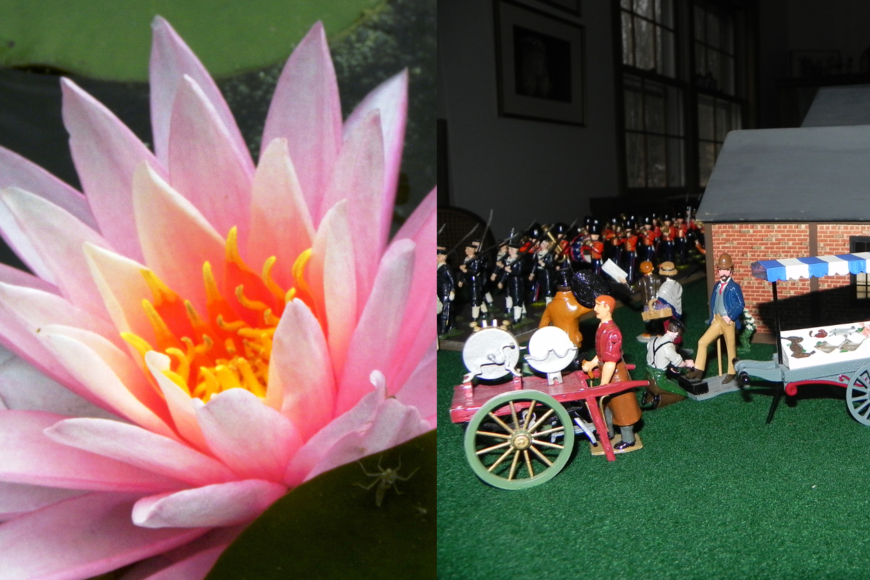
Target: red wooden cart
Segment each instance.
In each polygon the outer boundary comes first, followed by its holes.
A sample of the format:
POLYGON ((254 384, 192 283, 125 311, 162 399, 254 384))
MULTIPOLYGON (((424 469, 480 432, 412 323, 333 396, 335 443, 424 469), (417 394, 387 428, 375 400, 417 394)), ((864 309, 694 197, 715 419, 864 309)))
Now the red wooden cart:
MULTIPOLYGON (((504 336, 487 337, 489 342, 502 340, 503 344, 494 349, 490 347, 484 358, 490 368, 481 373, 470 372, 462 384, 455 386, 450 415, 453 423, 467 423, 464 443, 466 456, 474 472, 485 482, 504 489, 519 489, 544 483, 556 475, 569 461, 575 438, 574 424, 582 425, 576 414, 586 408, 598 434, 606 434, 607 430, 598 399, 648 385, 648 381, 615 382, 601 387, 589 387, 588 375, 578 370, 566 375, 561 383, 549 384, 546 378, 535 376, 521 376, 511 369, 518 356, 519 348, 511 334, 502 330, 504 336), (475 376, 498 375, 493 366, 515 373, 513 379, 499 384, 476 383, 475 376)), ((597 445, 601 445, 608 460, 616 460, 609 437, 599 435, 597 445)), ((502 329, 490 328, 480 332, 491 333, 502 329)), ((463 350, 467 368, 473 368, 463 350)), ((587 435, 594 438, 591 430, 583 428, 587 435)))

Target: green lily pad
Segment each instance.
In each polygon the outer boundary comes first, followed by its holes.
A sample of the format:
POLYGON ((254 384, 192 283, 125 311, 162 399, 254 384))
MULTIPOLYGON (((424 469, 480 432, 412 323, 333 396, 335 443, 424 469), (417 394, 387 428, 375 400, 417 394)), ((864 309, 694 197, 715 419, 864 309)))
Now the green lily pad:
POLYGON ((166 18, 202 61, 213 76, 224 76, 274 64, 287 58, 291 49, 317 20, 322 20, 330 38, 347 29, 367 11, 380 6, 385 0, 248 0, 241 2, 234 0, 152 0, 148 2, 132 0, 0 0, 0 67, 47 67, 103 80, 147 81, 151 40, 151 22, 156 14, 166 18))
POLYGON ((404 444, 362 460, 325 473, 293 490, 263 513, 221 556, 206 580, 284 580, 288 578, 323 579, 435 579, 436 572, 436 431, 431 431, 404 444), (363 472, 376 473, 400 464, 399 475, 409 479, 396 482, 399 494, 395 487, 386 488, 378 506, 378 479, 363 472))

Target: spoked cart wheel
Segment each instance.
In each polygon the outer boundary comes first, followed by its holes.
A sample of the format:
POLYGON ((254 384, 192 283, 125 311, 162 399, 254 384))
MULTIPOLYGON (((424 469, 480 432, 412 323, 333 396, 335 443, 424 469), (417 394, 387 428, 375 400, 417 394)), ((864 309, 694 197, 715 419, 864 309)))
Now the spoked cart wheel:
POLYGON ((858 422, 866 426, 870 426, 870 362, 857 370, 852 376, 847 387, 847 406, 850 413, 858 422))
POLYGON ((551 396, 536 390, 519 390, 500 394, 487 401, 475 414, 470 421, 465 434, 465 454, 472 469, 484 482, 499 488, 513 490, 536 486, 550 480, 567 464, 574 441, 573 424, 565 408, 551 396))

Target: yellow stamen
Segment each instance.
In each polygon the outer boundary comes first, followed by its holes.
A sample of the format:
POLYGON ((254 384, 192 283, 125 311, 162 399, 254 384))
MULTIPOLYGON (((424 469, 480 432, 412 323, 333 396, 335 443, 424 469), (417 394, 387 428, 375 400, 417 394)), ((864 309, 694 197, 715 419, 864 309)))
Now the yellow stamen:
POLYGON ((154 350, 149 343, 138 335, 128 332, 120 333, 121 338, 129 344, 144 358, 147 352, 154 350))
POLYGON ((279 303, 283 301, 285 296, 285 292, 274 280, 271 275, 272 269, 277 259, 275 256, 271 256, 265 261, 261 277, 268 290, 275 296, 279 303))
POLYGON ((187 382, 188 381, 178 374, 170 370, 162 371, 162 374, 171 380, 175 384, 178 386, 189 396, 191 395, 187 382))
POLYGON ((244 286, 241 285, 235 288, 235 295, 240 304, 246 309, 257 310, 261 311, 267 309, 268 305, 260 301, 250 299, 244 296, 244 286))
POLYGON ((223 318, 224 317, 219 315, 216 321, 219 327, 223 330, 229 332, 235 332, 242 328, 248 327, 244 321, 236 321, 232 323, 226 323, 223 318))
POLYGON ((302 291, 310 295, 310 288, 304 277, 305 268, 311 256, 312 251, 311 247, 301 253, 294 263, 292 271, 296 286, 302 291))
POLYGON ((173 374, 177 373, 177 375, 184 383, 184 389, 189 393, 189 389, 187 386, 187 381, 189 380, 190 368, 190 363, 193 359, 192 352, 189 347, 187 353, 186 353, 177 348, 166 348, 166 354, 172 357, 176 364, 176 369, 173 374))

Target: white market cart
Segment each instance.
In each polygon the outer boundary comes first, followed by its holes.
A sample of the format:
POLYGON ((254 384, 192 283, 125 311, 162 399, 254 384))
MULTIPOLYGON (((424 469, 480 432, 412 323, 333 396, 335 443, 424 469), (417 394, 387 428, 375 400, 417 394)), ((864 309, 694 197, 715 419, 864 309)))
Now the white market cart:
POLYGON ((740 360, 734 365, 741 384, 746 385, 751 377, 782 383, 783 388, 777 390, 768 414, 767 423, 771 422, 783 391, 790 396, 796 395, 800 386, 810 384, 826 384, 846 388, 848 411, 859 423, 870 426, 870 333, 870 321, 793 330, 782 332, 777 300, 777 282, 851 274, 870 273, 870 252, 851 254, 757 261, 751 264, 752 276, 771 282, 774 304, 777 350, 771 361, 740 360))

